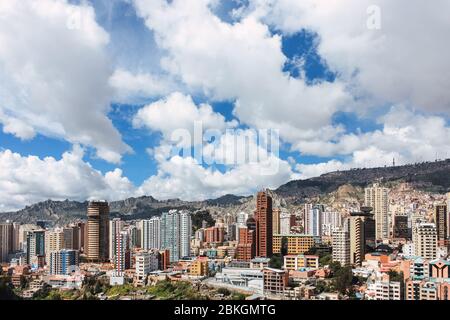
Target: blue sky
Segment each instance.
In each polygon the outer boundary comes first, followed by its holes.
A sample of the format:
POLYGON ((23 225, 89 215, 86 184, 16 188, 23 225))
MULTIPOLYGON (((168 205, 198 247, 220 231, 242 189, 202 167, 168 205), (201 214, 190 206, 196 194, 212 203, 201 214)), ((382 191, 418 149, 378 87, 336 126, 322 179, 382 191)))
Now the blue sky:
MULTIPOLYGON (((190 200, 217 197, 226 193, 249 194, 262 187, 275 188, 289 180, 313 177, 326 172, 357 167, 389 165, 394 157, 399 164, 445 157, 448 152, 450 98, 447 91, 449 66, 444 53, 450 50, 439 38, 446 26, 444 21, 434 16, 439 13, 426 11, 421 17, 425 29, 436 30, 432 36, 413 25, 400 25, 394 19, 402 13, 387 1, 376 1, 385 18, 380 28, 373 30, 365 26, 369 1, 353 1, 347 11, 335 4, 311 6, 294 1, 272 2, 270 6, 263 5, 263 1, 125 0, 103 1, 43 0, 39 6, 52 10, 38 11, 27 1, 12 0, 12 8, 0 8, 5 26, 0 33, 0 46, 10 49, 0 52, 0 78, 3 84, 0 91, 0 155, 5 184, 1 184, 0 209, 6 210, 48 198, 81 200, 102 197, 113 199, 150 194, 161 199, 174 197, 190 200), (166 153, 176 146, 169 136, 178 128, 192 133, 194 119, 202 121, 204 127, 225 133, 226 129, 244 130, 236 136, 262 129, 280 129, 280 153, 270 157, 265 165, 276 163, 277 171, 269 175, 261 175, 262 163, 232 165, 197 163, 189 156, 180 158, 166 153), (78 9, 81 14, 81 27, 73 29, 64 25, 78 9), (50 181, 58 181, 54 186, 36 187, 45 176, 50 181), (22 32, 23 38, 14 37, 14 32, 22 32), (416 30, 415 42, 408 40, 416 30), (53 12, 44 18, 42 12, 53 12)), ((223 137, 215 147, 225 147, 230 142, 223 137)), ((439 6, 446 7, 447 3, 439 1, 439 6)))

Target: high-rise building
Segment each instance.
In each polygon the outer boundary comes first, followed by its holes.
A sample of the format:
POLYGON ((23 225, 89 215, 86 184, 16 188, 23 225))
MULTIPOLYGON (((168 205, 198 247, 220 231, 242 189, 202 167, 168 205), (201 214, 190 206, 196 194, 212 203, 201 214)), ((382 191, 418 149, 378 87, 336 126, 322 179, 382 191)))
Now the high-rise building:
POLYGON ((421 257, 425 259, 432 260, 437 258, 437 232, 435 224, 429 223, 419 223, 416 227, 414 234, 414 239, 413 239, 415 251, 415 255, 421 257))
POLYGON ((224 242, 225 230, 223 227, 219 227, 215 226, 208 228, 204 229, 205 241, 205 242, 210 243, 214 243, 218 244, 224 242))
POLYGON ((135 225, 131 225, 126 229, 129 235, 130 241, 130 248, 141 248, 141 229, 139 228, 135 225))
POLYGON ((281 225, 280 227, 281 220, 280 222, 281 216, 281 209, 277 208, 275 209, 273 209, 273 232, 271 233, 275 234, 279 234, 283 232, 280 231, 281 225))
POLYGON ((241 226, 245 225, 248 218, 249 218, 248 214, 244 212, 241 212, 237 214, 237 216, 236 223, 241 226))
POLYGON ((78 224, 73 224, 63 228, 64 238, 64 248, 67 249, 80 250, 81 246, 80 239, 81 234, 80 233, 80 228, 78 224))
POLYGON ((336 212, 324 211, 322 215, 323 216, 322 221, 322 235, 325 236, 332 236, 333 231, 337 228, 342 226, 342 218, 340 213, 336 212))
POLYGON ((236 259, 242 261, 251 261, 255 256, 256 250, 255 235, 255 231, 248 228, 248 227, 244 226, 239 228, 239 241, 237 245, 236 252, 236 259))
POLYGON ((389 226, 388 203, 388 189, 375 184, 371 187, 365 189, 365 205, 373 208, 374 215, 376 228, 375 229, 376 236, 376 240, 381 240, 389 238, 389 226))
POLYGON ((324 206, 322 205, 315 205, 310 209, 309 214, 308 222, 309 222, 308 234, 314 236, 321 237, 322 235, 322 229, 323 223, 322 219, 324 210, 324 206))
POLYGON ((332 239, 332 257, 333 261, 340 262, 341 265, 344 266, 350 265, 350 239, 348 231, 343 228, 338 228, 333 232, 332 239))
POLYGON ((180 212, 176 210, 171 210, 171 211, 163 213, 161 219, 161 248, 169 250, 170 254, 170 262, 175 262, 182 258, 190 255, 190 245, 192 230, 192 225, 190 213, 184 211, 180 212))
POLYGON ((181 258, 190 256, 191 254, 191 246, 190 248, 192 233, 192 222, 190 213, 186 211, 181 211, 180 214, 180 256, 181 258))
POLYGON ((62 228, 58 228, 54 230, 49 230, 45 231, 45 245, 46 263, 50 263, 50 257, 52 252, 59 251, 65 248, 64 236, 64 232, 62 228))
POLYGON ((112 262, 114 259, 114 254, 116 251, 117 238, 121 232, 122 232, 125 225, 124 221, 123 221, 119 218, 113 218, 115 219, 109 221, 109 257, 112 262))
POLYGON ((280 232, 275 234, 280 234, 287 235, 291 233, 291 229, 294 225, 295 227, 295 215, 291 214, 287 212, 282 212, 280 216, 279 223, 279 228, 280 232))
POLYGON ((434 220, 436 225, 438 240, 440 243, 444 243, 449 241, 450 239, 450 219, 449 221, 450 216, 448 212, 448 209, 446 204, 439 204, 434 206, 434 220))
POLYGON ((309 204, 305 204, 303 210, 303 226, 304 234, 312 234, 312 233, 311 229, 310 231, 311 223, 310 221, 311 217, 310 213, 313 207, 313 205, 308 203, 309 204))
POLYGON ((115 237, 115 241, 114 252, 113 256, 114 268, 117 274, 122 274, 125 270, 130 268, 131 259, 131 255, 129 245, 129 237, 127 231, 120 231, 115 237))
POLYGON ((156 216, 155 216, 150 219, 141 221, 141 245, 144 250, 157 249, 161 249, 161 218, 156 216))
POLYGON ((0 262, 9 262, 8 260, 8 256, 13 250, 15 240, 14 237, 14 228, 13 223, 7 222, 5 223, 0 223, 0 262))
POLYGON ((350 264, 357 266, 360 266, 363 260, 364 260, 365 252, 364 222, 362 217, 356 215, 354 216, 350 216, 347 221, 348 226, 348 230, 350 242, 350 264))
POLYGON ((367 252, 369 246, 374 249, 375 244, 374 225, 374 221, 372 217, 372 207, 361 207, 361 212, 352 212, 348 218, 346 224, 346 230, 349 234, 350 246, 350 264, 360 266, 367 252))
POLYGON ((273 236, 272 213, 272 198, 265 192, 259 192, 257 195, 255 216, 257 232, 256 233, 256 256, 261 257, 271 257, 272 255, 273 236))
POLYGON ((52 251, 49 256, 49 264, 50 274, 55 275, 68 275, 72 273, 78 265, 79 263, 78 251, 69 249, 62 249, 64 250, 52 251))
POLYGON ((393 219, 393 238, 398 239, 398 238, 409 239, 410 237, 410 233, 408 225, 408 216, 406 215, 395 215, 393 219))
POLYGON ((45 259, 45 230, 34 230, 27 233, 26 248, 26 264, 30 264, 37 259, 45 259))
POLYGON ((109 260, 109 204, 105 201, 90 201, 87 212, 88 217, 87 222, 87 242, 85 250, 88 261, 105 262, 109 260))

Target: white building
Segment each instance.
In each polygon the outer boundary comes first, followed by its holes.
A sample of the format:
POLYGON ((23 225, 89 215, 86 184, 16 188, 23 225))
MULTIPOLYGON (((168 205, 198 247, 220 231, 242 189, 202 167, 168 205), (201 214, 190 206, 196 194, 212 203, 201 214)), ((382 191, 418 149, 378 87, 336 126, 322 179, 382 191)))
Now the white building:
POLYGON ((115 245, 116 247, 116 239, 118 234, 123 230, 124 226, 124 222, 119 218, 112 219, 114 220, 109 221, 109 256, 112 262, 114 259, 114 255, 116 250, 115 245))
POLYGON ((309 212, 309 216, 308 220, 309 222, 309 227, 308 231, 309 231, 307 234, 319 237, 323 236, 322 235, 322 215, 324 211, 324 206, 322 205, 315 205, 309 212))
POLYGON ((348 231, 343 228, 338 228, 333 232, 332 239, 332 257, 333 261, 341 262, 339 263, 343 266, 350 265, 350 239, 348 231))
POLYGON ((414 234, 414 239, 415 255, 421 257, 425 259, 432 260, 437 258, 437 230, 435 224, 431 223, 419 223, 416 227, 414 234))
POLYGON ((145 220, 141 221, 141 243, 142 249, 146 250, 155 249, 161 249, 161 218, 154 216, 149 220, 145 220))
POLYGON ((191 218, 190 213, 186 211, 182 211, 180 214, 180 257, 187 257, 191 255, 190 244, 191 244, 192 230, 192 222, 191 218))
POLYGON ((280 215, 280 234, 287 235, 291 233, 292 221, 292 214, 291 214, 287 212, 282 212, 280 215))
POLYGON ((123 273, 126 269, 130 267, 130 260, 129 237, 127 231, 122 231, 116 235, 115 240, 115 249, 113 263, 114 261, 114 268, 117 273, 123 273))
POLYGON ((158 270, 159 262, 158 255, 157 251, 148 252, 144 251, 136 254, 135 268, 136 274, 135 272, 136 282, 139 285, 145 285, 146 280, 149 273, 153 272, 158 270))
POLYGON ((171 210, 171 211, 163 213, 161 220, 161 249, 168 249, 170 253, 170 261, 173 262, 177 261, 184 257, 190 256, 190 248, 192 232, 192 225, 190 213, 186 211, 171 210))
POLYGON ((368 300, 401 300, 401 286, 400 282, 384 281, 378 280, 369 284, 365 293, 365 298, 368 300))

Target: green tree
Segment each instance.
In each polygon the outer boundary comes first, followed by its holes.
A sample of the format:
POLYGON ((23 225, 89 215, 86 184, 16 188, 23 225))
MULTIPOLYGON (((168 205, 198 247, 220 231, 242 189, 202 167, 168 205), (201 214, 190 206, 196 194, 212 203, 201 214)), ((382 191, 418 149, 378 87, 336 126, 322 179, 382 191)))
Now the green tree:
POLYGON ((352 269, 350 266, 346 266, 337 270, 334 274, 333 280, 333 284, 336 290, 342 294, 349 294, 351 291, 353 283, 353 276, 352 269))
POLYGON ((330 265, 332 262, 332 255, 330 254, 326 254, 328 255, 325 255, 319 258, 319 262, 320 266, 330 265))
POLYGON ((279 269, 282 267, 283 263, 283 256, 279 254, 274 254, 271 258, 269 262, 269 267, 279 269))
POLYGON ((14 292, 11 286, 9 279, 9 277, 1 276, 0 279, 0 300, 19 300, 19 298, 14 292))
POLYGON ((342 268, 340 262, 336 261, 332 261, 329 265, 330 269, 331 270, 333 274, 335 274, 342 268))

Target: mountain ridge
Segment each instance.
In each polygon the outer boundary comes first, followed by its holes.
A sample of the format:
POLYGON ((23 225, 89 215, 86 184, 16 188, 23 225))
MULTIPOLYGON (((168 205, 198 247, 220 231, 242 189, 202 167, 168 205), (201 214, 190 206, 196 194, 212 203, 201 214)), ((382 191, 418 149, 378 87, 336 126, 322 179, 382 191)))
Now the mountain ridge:
MULTIPOLYGON (((416 188, 435 193, 444 193, 450 191, 450 159, 440 161, 419 163, 400 166, 369 168, 364 168, 330 172, 317 177, 301 180, 293 180, 270 192, 277 197, 279 204, 299 205, 306 200, 337 191, 340 186, 348 185, 364 187, 374 182, 389 183, 400 181, 413 184, 416 188)), ((125 220, 150 218, 170 209, 185 209, 197 211, 206 210, 218 215, 237 212, 243 210, 249 210, 254 204, 254 196, 240 196, 228 194, 215 199, 209 199, 202 201, 185 201, 178 199, 158 200, 151 196, 134 197, 110 202, 111 217, 120 217, 125 220)), ((88 201, 83 202, 68 200, 61 201, 47 200, 26 207, 15 212, 6 212, 0 213, 0 220, 8 219, 24 223, 33 223, 39 220, 47 220, 55 224, 61 224, 80 219, 85 219, 88 201)))

